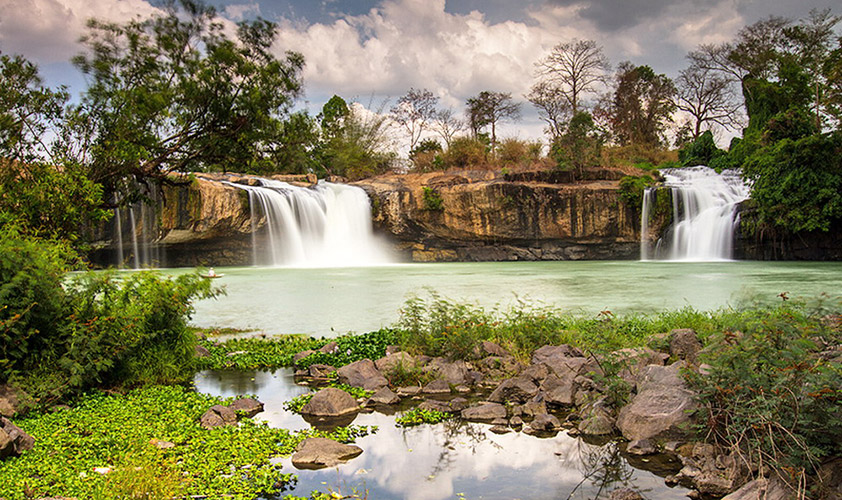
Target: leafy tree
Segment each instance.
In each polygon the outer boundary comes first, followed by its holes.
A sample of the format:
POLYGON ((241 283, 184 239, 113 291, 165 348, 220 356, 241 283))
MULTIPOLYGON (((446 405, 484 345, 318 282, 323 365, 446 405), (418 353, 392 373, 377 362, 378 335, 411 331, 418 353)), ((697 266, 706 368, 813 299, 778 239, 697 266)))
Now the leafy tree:
POLYGON ((580 112, 572 118, 565 132, 552 144, 550 155, 561 169, 576 169, 581 176, 585 168, 598 165, 603 139, 596 126, 591 115, 585 112, 580 112))
POLYGON ((603 54, 602 47, 592 40, 575 40, 556 45, 545 58, 536 63, 539 75, 545 78, 541 81, 551 84, 551 88, 568 103, 573 115, 577 114, 581 109, 581 99, 583 95, 596 92, 600 84, 605 83, 606 75, 610 68, 607 58, 603 54))
POLYGON ((397 159, 392 140, 389 134, 389 123, 388 116, 382 113, 368 111, 359 104, 348 107, 342 99, 335 96, 324 107, 321 116, 323 127, 323 134, 318 155, 327 173, 346 177, 355 180, 387 172, 392 169, 397 159))
POLYGON ((422 135, 436 118, 437 113, 436 106, 439 100, 429 90, 425 89, 420 90, 412 88, 405 95, 399 98, 395 106, 391 108, 390 113, 393 120, 407 132, 410 142, 410 149, 414 149, 422 135))
POLYGON ((275 173, 279 171, 287 173, 299 174, 320 172, 320 167, 314 155, 314 150, 319 140, 319 128, 316 120, 304 112, 297 112, 290 115, 288 119, 281 124, 277 136, 277 143, 269 145, 271 151, 265 159, 260 159, 258 164, 264 167, 255 173, 275 173))
POLYGON ((737 98, 733 82, 721 74, 710 69, 691 64, 688 68, 682 70, 675 81, 676 89, 676 108, 687 113, 691 116, 691 141, 699 138, 705 127, 709 129, 712 125, 718 125, 728 130, 733 130, 740 124, 739 115, 741 104, 737 98))
POLYGON ((487 126, 491 126, 491 145, 493 150, 496 145, 496 126, 499 121, 507 119, 515 121, 520 120, 520 104, 513 101, 510 93, 483 91, 476 96, 467 100, 467 110, 470 127, 475 137, 479 136, 479 132, 487 126))
POLYGON ((82 100, 83 113, 95 126, 90 164, 92 180, 103 183, 108 192, 118 191, 126 179, 163 179, 171 172, 216 169, 238 169, 264 157, 282 129, 279 122, 300 92, 303 57, 288 51, 283 59, 276 58, 270 49, 276 37, 277 26, 264 20, 239 23, 234 40, 229 37, 221 24, 215 21, 216 10, 195 0, 180 0, 180 4, 168 3, 161 14, 120 24, 91 20, 88 24, 88 34, 81 39, 89 51, 74 58, 74 62, 91 80, 82 100))
POLYGON ((679 160, 683 166, 692 166, 703 165, 712 167, 715 160, 725 153, 717 147, 713 139, 713 135, 711 131, 707 130, 686 146, 679 151, 679 160))
POLYGON ((10 161, 19 161, 30 162, 49 158, 50 148, 46 141, 47 132, 57 130, 61 123, 65 104, 69 97, 64 87, 54 90, 44 87, 36 65, 22 57, 0 54, 0 157, 10 161))
POLYGON ((672 81, 663 74, 658 75, 648 66, 634 66, 629 61, 620 64, 616 78, 617 84, 607 111, 608 119, 614 136, 621 146, 632 144, 658 146, 664 143, 664 133, 675 107, 674 101, 675 87, 672 81))
POLYGON ((562 94, 560 90, 554 83, 546 81, 541 81, 533 85, 529 93, 525 96, 539 112, 539 117, 547 123, 546 131, 550 136, 552 141, 563 135, 567 122, 570 118, 572 109, 568 101, 562 94))

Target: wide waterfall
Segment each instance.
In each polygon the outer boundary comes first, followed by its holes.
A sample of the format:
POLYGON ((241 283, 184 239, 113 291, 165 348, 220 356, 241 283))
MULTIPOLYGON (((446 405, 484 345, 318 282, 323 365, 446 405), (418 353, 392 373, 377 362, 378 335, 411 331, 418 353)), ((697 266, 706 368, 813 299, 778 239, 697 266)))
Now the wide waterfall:
POLYGON ((310 267, 338 267, 383 264, 391 261, 387 249, 373 236, 369 198, 363 190, 357 187, 322 181, 312 188, 306 188, 271 179, 259 179, 260 186, 250 186, 242 184, 225 183, 247 191, 251 208, 253 263, 259 265, 310 267))
POLYGON ((671 188, 673 205, 673 222, 654 249, 650 251, 649 232, 650 211, 653 204, 653 199, 657 194, 657 188, 648 188, 644 194, 641 225, 641 259, 700 261, 714 261, 729 260, 733 258, 733 240, 739 221, 737 205, 749 196, 750 188, 742 179, 738 171, 726 170, 720 174, 705 166, 677 169, 665 169, 661 171, 665 178, 665 186, 671 188))

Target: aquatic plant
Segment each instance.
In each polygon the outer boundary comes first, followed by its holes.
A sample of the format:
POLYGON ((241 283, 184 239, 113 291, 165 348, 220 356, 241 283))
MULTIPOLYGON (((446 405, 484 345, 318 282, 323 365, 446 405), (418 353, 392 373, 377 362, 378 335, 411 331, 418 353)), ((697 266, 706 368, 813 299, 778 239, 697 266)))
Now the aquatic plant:
POLYGON ((433 424, 439 423, 445 420, 452 418, 452 414, 447 413, 432 409, 423 409, 416 407, 399 414, 395 420, 395 425, 399 427, 409 427, 419 425, 424 423, 433 424))

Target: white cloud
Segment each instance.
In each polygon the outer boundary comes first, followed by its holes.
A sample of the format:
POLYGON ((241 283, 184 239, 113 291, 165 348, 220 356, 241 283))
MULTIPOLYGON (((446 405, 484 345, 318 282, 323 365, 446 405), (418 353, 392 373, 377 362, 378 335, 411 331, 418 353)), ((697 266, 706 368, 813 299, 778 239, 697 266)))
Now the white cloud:
POLYGON ((158 10, 145 0, 0 0, 0 48, 6 53, 19 53, 41 64, 66 61, 81 50, 78 40, 84 34, 86 22, 92 17, 114 22, 124 22, 138 16, 147 17, 158 10))
POLYGON ((224 15, 229 19, 236 22, 242 21, 248 17, 257 16, 261 15, 260 5, 252 1, 251 3, 239 4, 232 4, 225 7, 223 11, 224 15))

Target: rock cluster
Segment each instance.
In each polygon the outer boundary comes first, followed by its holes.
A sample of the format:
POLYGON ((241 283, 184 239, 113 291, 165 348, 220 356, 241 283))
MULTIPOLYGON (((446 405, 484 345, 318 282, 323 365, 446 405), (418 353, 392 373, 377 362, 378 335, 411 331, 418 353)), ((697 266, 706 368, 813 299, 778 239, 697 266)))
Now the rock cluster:
POLYGON ((17 456, 24 452, 32 449, 36 440, 11 422, 7 417, 0 417, 0 460, 12 456, 17 456))
POLYGON ((225 426, 236 425, 239 418, 243 417, 250 418, 263 411, 263 403, 252 398, 240 398, 232 402, 229 406, 215 405, 208 409, 200 418, 200 425, 204 428, 208 429, 216 427, 225 426))

